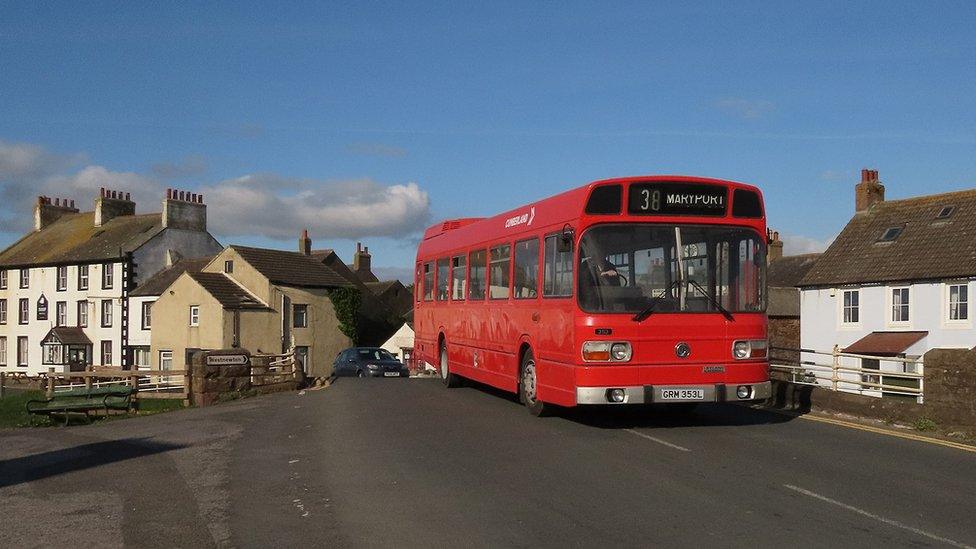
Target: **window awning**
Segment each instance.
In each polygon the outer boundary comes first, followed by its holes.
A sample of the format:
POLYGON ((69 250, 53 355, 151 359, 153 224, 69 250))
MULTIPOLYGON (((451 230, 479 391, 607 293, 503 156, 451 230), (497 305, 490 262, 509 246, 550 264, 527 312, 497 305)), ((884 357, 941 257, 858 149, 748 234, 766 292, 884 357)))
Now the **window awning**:
POLYGON ((928 335, 928 331, 875 331, 860 339, 843 350, 843 352, 857 354, 884 356, 892 356, 904 353, 910 347, 928 335))

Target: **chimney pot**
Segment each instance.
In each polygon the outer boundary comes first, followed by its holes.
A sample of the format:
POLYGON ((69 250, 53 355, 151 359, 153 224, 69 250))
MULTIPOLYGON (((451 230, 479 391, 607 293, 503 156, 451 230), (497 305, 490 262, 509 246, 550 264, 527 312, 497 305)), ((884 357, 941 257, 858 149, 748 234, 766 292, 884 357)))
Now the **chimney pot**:
POLYGON ((203 196, 204 195, 200 194, 198 196, 198 203, 202 204, 204 203, 203 196))

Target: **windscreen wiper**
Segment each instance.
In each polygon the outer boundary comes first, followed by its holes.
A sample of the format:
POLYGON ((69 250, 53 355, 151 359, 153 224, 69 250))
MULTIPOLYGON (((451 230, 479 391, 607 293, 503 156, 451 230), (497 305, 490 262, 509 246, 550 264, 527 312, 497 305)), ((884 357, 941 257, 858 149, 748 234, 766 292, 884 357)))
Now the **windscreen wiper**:
POLYGON ((734 316, 726 309, 699 284, 696 281, 689 279, 689 283, 704 295, 723 315, 728 321, 735 321, 734 316))
POLYGON ((632 319, 635 322, 641 322, 651 315, 658 304, 673 289, 681 283, 681 279, 675 281, 658 296, 654 297, 646 308, 635 315, 632 319))

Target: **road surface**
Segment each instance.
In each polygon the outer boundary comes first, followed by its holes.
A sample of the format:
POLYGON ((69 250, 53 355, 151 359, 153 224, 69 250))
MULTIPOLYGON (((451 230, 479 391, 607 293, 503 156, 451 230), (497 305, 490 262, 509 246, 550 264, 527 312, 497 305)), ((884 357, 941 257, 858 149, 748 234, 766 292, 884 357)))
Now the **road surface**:
POLYGON ((0 431, 0 546, 279 547, 306 546, 487 547, 648 546, 976 546, 976 453, 732 406, 704 406, 691 416, 616 410, 582 410, 548 418, 533 418, 510 397, 484 388, 445 389, 435 380, 344 379, 325 390, 257 397, 212 407, 81 427, 0 431))

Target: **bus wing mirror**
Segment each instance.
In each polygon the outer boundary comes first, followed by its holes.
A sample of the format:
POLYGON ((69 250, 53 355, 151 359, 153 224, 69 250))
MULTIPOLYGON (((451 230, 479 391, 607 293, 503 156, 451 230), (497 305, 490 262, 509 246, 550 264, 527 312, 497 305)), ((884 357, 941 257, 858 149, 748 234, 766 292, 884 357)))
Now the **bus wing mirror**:
POLYGON ((562 253, 567 253, 572 252, 573 248, 573 233, 569 231, 564 231, 557 240, 556 246, 557 252, 562 253))

